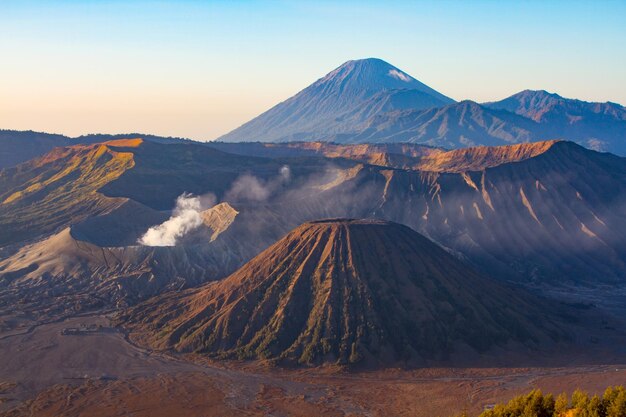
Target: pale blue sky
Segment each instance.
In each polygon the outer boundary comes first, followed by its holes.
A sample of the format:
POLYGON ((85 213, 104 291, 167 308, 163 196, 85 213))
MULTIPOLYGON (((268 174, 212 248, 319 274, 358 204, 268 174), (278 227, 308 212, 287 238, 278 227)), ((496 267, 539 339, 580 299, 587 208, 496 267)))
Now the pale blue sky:
POLYGON ((497 100, 524 89, 545 89, 565 96, 594 101, 614 101, 626 105, 626 1, 589 2, 563 1, 405 1, 314 1, 254 1, 0 0, 0 128, 31 129, 76 135, 91 132, 142 132, 207 140, 226 132, 290 96, 349 59, 372 57, 382 58, 453 99, 497 100))

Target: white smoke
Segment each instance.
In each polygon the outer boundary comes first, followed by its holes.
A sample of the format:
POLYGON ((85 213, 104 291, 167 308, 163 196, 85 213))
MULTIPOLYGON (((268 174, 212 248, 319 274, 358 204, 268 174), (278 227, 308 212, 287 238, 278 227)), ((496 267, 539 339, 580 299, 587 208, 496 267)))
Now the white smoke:
POLYGON ((141 244, 147 246, 175 246, 178 240, 191 231, 199 227, 203 222, 201 214, 203 207, 207 208, 213 206, 215 202, 215 197, 211 195, 202 197, 194 196, 188 193, 184 193, 177 198, 175 208, 170 218, 161 224, 150 228, 138 241, 141 244))
MULTIPOLYGON (((141 245, 150 246, 175 246, 181 238, 203 224, 202 212, 216 204, 216 198, 212 193, 204 196, 194 196, 188 193, 184 193, 176 199, 176 205, 170 218, 161 224, 151 227, 147 231, 138 241, 141 245)), ((267 181, 248 174, 241 175, 234 182, 224 196, 224 201, 250 201, 259 202, 266 201, 275 190, 291 181, 291 171, 289 165, 285 165, 280 168, 277 176, 267 181)))
POLYGON ((285 182, 289 182, 291 175, 290 167, 287 165, 285 165, 280 168, 279 173, 284 183, 285 182))
POLYGON ((262 181, 255 177, 250 175, 242 175, 235 180, 230 189, 226 194, 225 199, 231 201, 240 201, 244 200, 251 201, 264 201, 270 196, 270 190, 262 181))
POLYGON ((284 165, 279 169, 278 176, 272 179, 265 181, 254 176, 247 174, 241 176, 236 179, 229 190, 225 193, 224 200, 229 201, 252 201, 259 202, 267 200, 272 193, 282 185, 288 183, 292 177, 289 165, 284 165))

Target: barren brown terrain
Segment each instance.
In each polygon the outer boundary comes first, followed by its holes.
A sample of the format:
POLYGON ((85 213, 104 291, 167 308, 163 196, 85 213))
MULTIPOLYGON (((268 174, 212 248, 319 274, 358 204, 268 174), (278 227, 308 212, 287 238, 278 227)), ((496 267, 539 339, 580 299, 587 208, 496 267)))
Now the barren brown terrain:
POLYGON ((489 350, 493 360, 501 352, 537 351, 538 346, 551 347, 556 343, 566 346, 572 338, 567 323, 575 313, 553 305, 520 289, 509 288, 479 274, 425 237, 403 225, 379 220, 329 219, 309 222, 298 227, 228 277, 198 288, 156 297, 121 314, 120 320, 132 333, 132 338, 156 349, 173 349, 179 352, 195 352, 221 358, 266 359, 285 364, 408 364, 418 366, 441 362, 468 364, 489 350))
MULTIPOLYGON (((399 365, 350 367, 340 362, 324 361, 316 366, 281 367, 259 355, 250 360, 214 359, 202 352, 168 349, 156 350, 134 342, 145 342, 116 325, 120 316, 109 313, 91 313, 43 322, 18 311, 4 309, 0 339, 0 357, 8 358, 0 369, 0 416, 199 416, 453 416, 465 411, 473 414, 535 388, 555 393, 580 389, 599 394, 608 386, 626 382, 626 364, 623 360, 625 341, 621 320, 585 310, 577 327, 564 327, 564 331, 580 330, 576 345, 561 344, 558 351, 540 351, 529 345, 503 345, 482 355, 472 352, 473 364, 466 367, 431 365, 410 368, 399 365)), ((410 277, 437 276, 439 265, 446 264, 446 277, 439 277, 440 285, 450 279, 465 296, 480 288, 484 296, 499 297, 509 300, 509 307, 499 306, 498 310, 532 307, 521 302, 530 295, 511 295, 508 291, 465 270, 466 283, 455 281, 453 272, 463 266, 444 251, 404 226, 379 221, 328 220, 305 224, 231 277, 199 289, 180 292, 146 302, 132 309, 135 323, 145 324, 146 311, 155 311, 155 317, 177 311, 175 300, 190 298, 196 307, 214 298, 204 296, 239 279, 250 285, 274 273, 275 263, 286 259, 297 263, 296 248, 310 242, 314 248, 307 251, 309 265, 317 254, 327 261, 315 264, 335 280, 343 274, 333 274, 331 266, 350 273, 349 281, 360 282, 365 265, 379 257, 378 248, 387 248, 394 265, 412 265, 406 254, 419 250, 411 259, 420 259, 410 277), (329 255, 343 253, 330 250, 338 245, 346 249, 347 253, 335 258, 329 255), (378 249, 360 258, 356 252, 373 248, 378 249)), ((408 275, 396 270, 386 284, 405 276, 404 291, 410 288, 408 275)), ((380 288, 367 297, 370 303, 381 297, 380 288)), ((436 299, 431 295, 415 303, 425 306, 436 299)), ((446 303, 453 305, 462 301, 457 294, 446 303)), ((299 276, 285 266, 285 277, 299 276)), ((390 288, 385 299, 392 300, 396 291, 390 288)), ((284 340, 287 336, 279 330, 276 340, 284 340)), ((542 308, 544 301, 535 301, 534 309, 542 308)), ((397 330, 385 340, 394 340, 399 334, 397 330)), ((166 322, 177 324, 173 315, 166 322)), ((485 323, 492 319, 485 315, 481 320, 485 323)), ((537 331, 554 331, 550 326, 537 331)), ((271 284, 280 283, 280 279, 271 279, 271 284)), ((397 309, 391 317, 404 313, 397 309)), ((374 280, 366 283, 376 289, 374 280)), ((495 297, 488 304, 498 305, 495 297)))
POLYGON ((293 370, 267 367, 257 363, 225 362, 216 363, 191 356, 170 356, 143 350, 128 343, 119 331, 109 327, 106 317, 96 315, 43 325, 21 335, 0 335, 0 356, 13 358, 0 371, 0 416, 135 416, 170 417, 174 415, 201 416, 450 416, 463 411, 476 412, 496 402, 501 402, 535 387, 551 392, 571 391, 580 388, 600 394, 607 385, 623 384, 626 379, 626 364, 594 365, 574 365, 566 367, 490 368, 429 368, 410 371, 395 369, 367 372, 348 372, 332 367, 293 370), (60 335, 63 329, 82 327, 102 325, 100 329, 80 335, 60 335))
MULTIPOLYGON (((262 158, 245 155, 259 146, 236 144, 243 150, 239 156, 197 145, 164 145, 133 140, 61 149, 2 173, 1 236, 9 245, 0 248, 0 414, 11 416, 115 416, 230 415, 449 416, 467 409, 472 413, 535 387, 554 393, 579 388, 600 393, 608 385, 625 383, 624 292, 624 158, 593 152, 566 142, 449 151, 405 145, 394 147, 314 147, 315 156, 296 146, 267 148, 262 158), (238 362, 235 348, 227 361, 204 358, 193 352, 211 331, 190 332, 178 353, 169 350, 178 340, 161 340, 162 353, 135 344, 106 315, 136 307, 137 326, 155 341, 167 333, 148 318, 175 310, 177 298, 230 274, 301 223, 329 217, 376 218, 397 222, 423 234, 485 278, 476 279, 448 255, 426 256, 435 249, 394 233, 382 240, 373 235, 347 234, 367 246, 359 257, 349 239, 331 239, 332 245, 305 245, 300 258, 287 245, 281 253, 294 273, 281 279, 268 264, 265 284, 300 282, 320 291, 310 293, 301 288, 286 298, 277 290, 275 299, 296 307, 309 298, 325 313, 307 315, 303 341, 292 356, 297 362, 307 347, 336 349, 335 357, 315 358, 299 369, 269 367, 263 355, 249 355, 250 362, 238 362), (438 335, 437 353, 457 344, 492 345, 494 350, 470 364, 422 363, 422 369, 400 369, 395 361, 386 362, 392 368, 345 368, 336 365, 336 359, 351 356, 338 339, 316 340, 316 329, 335 329, 344 319, 381 329, 400 347, 407 321, 432 316, 438 318, 425 327, 438 335), (176 197, 186 192, 215 195, 217 205, 202 208, 202 225, 173 248, 141 246, 136 241, 148 228, 167 219, 176 197), (257 200, 231 192, 242 179, 252 177, 268 190, 265 199, 257 200), (300 269, 309 253, 322 254, 315 280, 300 269), (547 299, 539 303, 500 287, 511 284, 547 299), (356 297, 326 299, 322 281, 356 297), (397 300, 391 317, 372 304, 371 299, 397 300), (566 332, 548 356, 541 341, 566 332), (513 322, 522 323, 533 338, 515 336, 513 322), (336 314, 346 306, 355 306, 368 315, 336 314), (290 182, 277 182, 279 171, 289 165, 290 182), (465 334, 465 330, 481 329, 490 339, 465 334), (463 324, 472 310, 478 326, 463 324), (503 340, 518 340, 517 349, 509 350, 503 340), (575 319, 549 318, 560 310, 575 319), (570 340, 577 342, 572 349, 561 350, 570 340), (416 316, 415 308, 434 312, 416 316), (389 266, 371 264, 387 258, 389 266)), ((205 316, 165 318, 169 325, 205 325, 205 316)), ((265 333, 274 342, 291 341, 292 333, 272 330, 265 333)), ((424 359, 431 356, 419 338, 411 342, 424 359)), ((364 337, 363 352, 375 352, 379 345, 364 337)), ((223 329, 241 319, 226 310, 223 329)), ((269 305, 250 293, 250 306, 269 305)), ((240 278, 253 280, 262 268, 240 278)), ((265 329, 265 315, 254 322, 265 329)), ((359 329, 344 333, 361 338, 359 329)), ((197 306, 205 306, 205 299, 196 298, 197 306)), ((485 354, 478 349, 469 359, 485 354)))

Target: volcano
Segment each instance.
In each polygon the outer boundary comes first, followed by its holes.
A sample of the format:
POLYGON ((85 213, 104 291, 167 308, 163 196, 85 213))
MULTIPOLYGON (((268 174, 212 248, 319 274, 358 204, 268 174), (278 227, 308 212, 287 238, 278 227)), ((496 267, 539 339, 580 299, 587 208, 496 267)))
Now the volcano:
POLYGON ((380 59, 374 58, 348 61, 287 100, 277 105, 231 132, 219 138, 220 141, 233 142, 251 141, 274 142, 324 139, 337 134, 353 134, 359 125, 371 117, 389 111, 409 109, 423 109, 450 104, 454 101, 417 80, 398 68, 380 59))
POLYGON ((507 348, 514 346, 537 347, 566 336, 544 302, 517 289, 511 289, 477 273, 424 236, 403 225, 379 220, 332 219, 309 222, 298 227, 225 279, 190 291, 164 295, 133 308, 121 318, 137 340, 158 349, 173 349, 180 352, 194 352, 216 357, 247 359, 270 359, 283 364, 421 364, 448 359, 456 352, 482 353, 496 347, 507 348))

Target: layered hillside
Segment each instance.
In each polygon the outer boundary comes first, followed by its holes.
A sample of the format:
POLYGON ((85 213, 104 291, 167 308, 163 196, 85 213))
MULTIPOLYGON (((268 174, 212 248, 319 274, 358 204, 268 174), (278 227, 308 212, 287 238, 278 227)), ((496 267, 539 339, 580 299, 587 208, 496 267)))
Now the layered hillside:
POLYGON ((479 171, 501 165, 522 161, 536 157, 550 150, 558 141, 541 141, 543 142, 523 143, 512 145, 488 147, 471 147, 447 151, 433 152, 421 157, 413 167, 418 170, 436 172, 456 172, 479 171))
MULTIPOLYGON (((139 139, 121 139, 99 144, 58 148, 39 158, 0 172, 0 303, 7 305, 17 303, 32 312, 69 310, 132 303, 169 289, 178 289, 196 285, 226 276, 265 247, 267 240, 258 241, 237 233, 238 225, 230 227, 239 212, 226 202, 215 204, 226 196, 233 201, 260 203, 271 197, 312 169, 319 169, 319 162, 313 168, 304 163, 281 176, 282 161, 227 154, 202 145, 149 143, 139 139), (158 244, 148 246, 139 243, 150 228, 165 224, 176 216, 176 197, 195 194, 200 203, 193 214, 200 220, 188 232, 176 236, 174 246, 158 244)), ((274 230, 261 222, 259 227, 274 230)), ((254 230, 246 225, 246 233, 254 230)))
POLYGON ((488 108, 504 110, 518 114, 536 122, 540 125, 538 130, 545 137, 560 137, 576 141, 590 148, 601 151, 608 151, 621 155, 626 155, 626 108, 616 103, 607 102, 603 103, 591 102, 565 98, 558 95, 541 90, 537 91, 525 90, 503 100, 485 104, 488 108))
POLYGON ((297 94, 222 137, 218 140, 233 142, 252 141, 270 142, 315 140, 338 134, 352 134, 358 124, 380 113, 405 109, 422 109, 446 105, 454 101, 425 85, 399 69, 379 59, 369 58, 360 60, 348 61, 297 94))
POLYGON ((227 203, 218 204, 199 213, 203 223, 174 246, 160 247, 139 245, 138 241, 148 228, 167 220, 167 214, 155 211, 129 199, 118 208, 106 214, 89 218, 38 242, 21 247, 18 251, 0 262, 0 304, 9 305, 19 303, 22 310, 32 314, 61 315, 85 309, 129 305, 169 290, 179 290, 221 278, 229 274, 258 251, 258 247, 251 241, 234 239, 230 236, 222 236, 239 213, 227 203))
POLYGON ((491 147, 472 147, 453 150, 449 150, 410 143, 398 143, 338 144, 330 142, 246 143, 233 143, 219 142, 211 143, 211 147, 227 152, 242 155, 271 157, 275 158, 313 156, 337 159, 347 159, 365 163, 393 168, 417 170, 436 172, 456 172, 475 171, 497 166, 502 164, 521 161, 537 156, 547 151, 557 140, 491 147))
MULTIPOLYGON (((263 149, 296 152, 291 155, 256 157, 226 153, 201 145, 169 145, 132 141, 66 148, 0 173, 6 186, 0 210, 4 246, 0 253, 0 278, 11 301, 19 298, 19 293, 49 294, 53 303, 55 294, 93 295, 102 300, 130 303, 179 284, 194 285, 228 275, 298 225, 314 219, 336 217, 368 218, 373 216, 405 224, 431 238, 477 268, 497 278, 541 286, 621 284, 626 281, 626 164, 623 158, 591 151, 569 142, 550 142, 446 151, 410 145, 331 146, 315 144, 273 145, 263 149), (197 205, 189 213, 195 224, 165 241, 142 241, 146 231, 178 224, 176 199, 191 192, 197 196, 197 205), (79 252, 65 250, 86 247, 105 256, 84 258, 79 252), (120 277, 129 280, 122 292, 111 292, 120 277), (52 244, 69 227, 68 244, 52 244), (299 155, 299 151, 317 148, 315 156, 299 155), (144 284, 151 288, 153 293, 140 290, 144 284), (140 246, 140 242, 157 247, 140 246)), ((259 144, 237 144, 241 153, 259 151, 259 144)))
POLYGON ((519 344, 535 346, 561 338, 564 334, 545 302, 482 277, 432 242, 405 226, 377 220, 338 220, 312 221, 297 228, 224 280, 193 291, 161 297, 135 308, 122 320, 153 346, 187 352, 198 352, 214 356, 253 359, 275 359, 288 363, 314 364, 327 363, 351 364, 361 362, 372 364, 401 362, 421 365, 432 360, 444 360, 455 352, 468 350, 484 352, 495 346, 504 347, 519 344))
POLYGON ((267 244, 291 228, 307 220, 326 217, 380 217, 408 225, 461 254, 473 263, 499 277, 542 283, 601 282, 623 282, 626 278, 626 211, 626 164, 623 158, 587 150, 570 142, 546 142, 496 147, 480 147, 429 155, 418 161, 426 170, 396 169, 357 163, 350 167, 329 166, 325 173, 315 176, 303 188, 287 190, 274 198, 272 206, 259 206, 254 210, 243 210, 232 225, 245 235, 246 224, 258 231, 263 218, 271 218, 273 232, 258 234, 268 237, 267 244))
POLYGON ((133 167, 135 163, 132 152, 128 150, 142 145, 141 139, 109 142, 93 145, 78 145, 71 147, 57 148, 45 155, 14 167, 0 171, 0 246, 21 241, 54 231, 73 223, 84 220, 91 216, 106 213, 121 206, 125 200, 120 198, 107 198, 97 191, 102 187, 133 167))
POLYGON ((436 173, 423 171, 390 170, 365 166, 356 171, 342 173, 342 180, 330 184, 327 193, 336 197, 320 196, 325 213, 341 211, 343 216, 377 216, 406 224, 448 247, 456 250, 499 276, 516 275, 527 280, 558 282, 601 281, 623 282, 626 277, 626 234, 626 165, 624 159, 592 152, 569 142, 557 142, 546 148, 545 152, 519 162, 507 163, 474 171, 463 171, 456 173, 436 173))
POLYGON ((537 130, 537 123, 533 121, 509 112, 500 110, 492 110, 471 101, 465 101, 427 110, 418 109, 390 112, 378 115, 367 120, 355 134, 341 138, 347 142, 408 142, 448 148, 461 148, 469 146, 489 146, 534 141, 551 138, 542 136, 537 130))
POLYGON ((134 138, 140 137, 146 141, 160 143, 177 143, 192 142, 187 139, 180 138, 164 137, 134 133, 119 135, 93 134, 76 137, 70 137, 63 135, 30 131, 0 130, 0 169, 13 167, 34 158, 39 157, 51 151, 55 148, 76 145, 87 145, 121 139, 134 138))
MULTIPOLYGON (((169 145, 146 142, 141 139, 119 139, 98 144, 57 148, 45 155, 14 167, 0 171, 0 247, 56 232, 96 216, 106 215, 119 208, 130 200, 151 211, 171 210, 177 197, 185 192, 200 195, 211 193, 221 198, 242 172, 250 172, 262 179, 277 175, 281 164, 272 160, 238 156, 224 153, 202 145, 182 144, 169 145)), ((134 217, 129 212, 124 221, 138 222, 143 226, 163 217, 153 213, 134 217)), ((128 244, 128 239, 122 238, 121 242, 107 241, 107 245, 128 244)), ((125 228, 124 223, 115 226, 125 228)))

